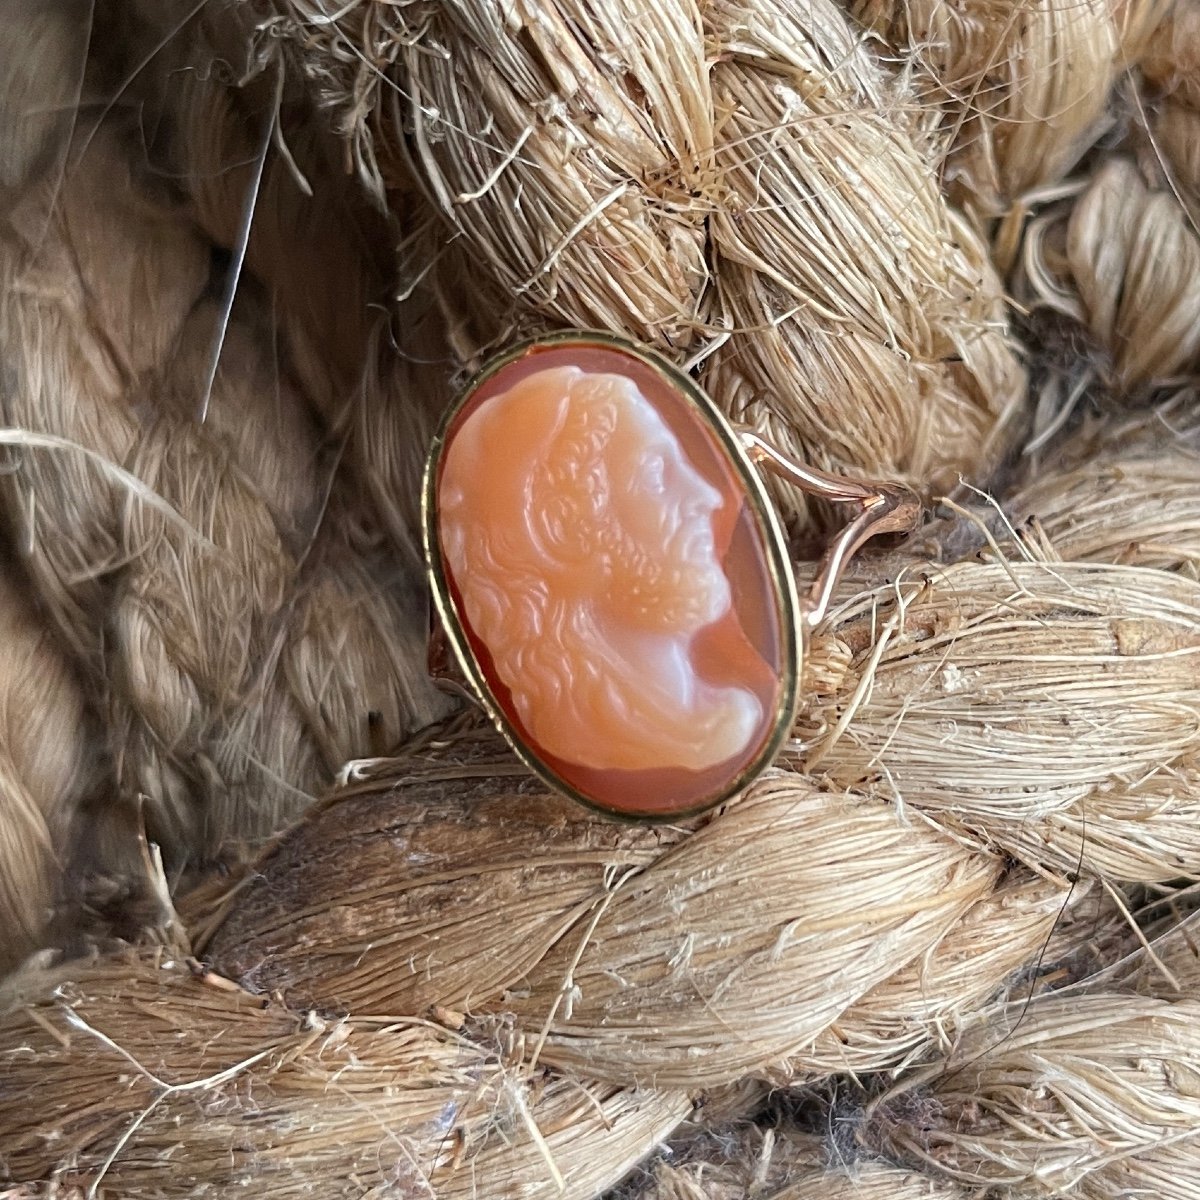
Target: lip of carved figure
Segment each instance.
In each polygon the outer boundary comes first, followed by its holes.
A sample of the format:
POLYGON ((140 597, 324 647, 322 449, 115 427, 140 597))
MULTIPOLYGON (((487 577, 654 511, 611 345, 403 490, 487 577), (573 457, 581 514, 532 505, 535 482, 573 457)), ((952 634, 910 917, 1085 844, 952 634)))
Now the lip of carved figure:
POLYGON ((706 679, 697 666, 695 647, 699 633, 745 646, 713 523, 730 502, 690 462, 677 436, 631 378, 559 365, 526 374, 507 390, 486 398, 456 427, 443 453, 438 494, 442 552, 460 596, 465 625, 484 646, 534 749, 591 770, 707 770, 748 751, 762 725, 764 706, 752 687, 706 679), (586 551, 599 545, 625 547, 636 562, 637 605, 614 584, 624 565, 620 555, 586 551), (565 540, 581 553, 555 553, 565 540), (521 438, 501 437, 518 422, 521 438), (655 614, 651 628, 637 614, 655 614), (516 497, 525 511, 511 511, 516 497), (552 512, 554 530, 544 528, 552 512))
POLYGON ((683 527, 687 532, 679 541, 678 554, 681 561, 691 565, 704 566, 713 560, 716 552, 713 532, 706 514, 697 513, 688 517, 683 527))

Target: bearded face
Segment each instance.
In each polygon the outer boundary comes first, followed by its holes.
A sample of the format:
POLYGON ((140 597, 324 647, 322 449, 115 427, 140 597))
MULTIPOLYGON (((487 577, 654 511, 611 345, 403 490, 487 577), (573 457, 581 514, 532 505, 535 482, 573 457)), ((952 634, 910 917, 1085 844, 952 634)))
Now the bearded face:
POLYGON ((630 380, 612 374, 560 378, 568 369, 552 372, 566 389, 558 426, 542 470, 532 480, 533 516, 544 544, 573 569, 562 586, 578 586, 580 602, 613 607, 612 617, 634 629, 671 636, 690 634, 718 619, 730 606, 730 589, 714 548, 713 515, 722 507, 721 495, 690 466, 677 440, 630 380))
POLYGON ((457 431, 444 456, 439 495, 443 553, 459 589, 467 621, 488 650, 522 723, 542 749, 568 762, 599 769, 709 768, 743 751, 759 726, 763 706, 749 689, 713 686, 701 676, 692 653, 695 636, 729 614, 732 593, 715 543, 713 522, 724 500, 688 460, 679 440, 631 379, 559 366, 530 374, 471 413, 457 431))

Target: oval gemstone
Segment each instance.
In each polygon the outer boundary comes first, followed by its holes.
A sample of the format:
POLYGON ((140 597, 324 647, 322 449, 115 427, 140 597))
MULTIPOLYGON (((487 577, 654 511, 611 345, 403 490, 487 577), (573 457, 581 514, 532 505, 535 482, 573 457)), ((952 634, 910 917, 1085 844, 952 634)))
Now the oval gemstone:
POLYGON ((465 639, 493 702, 529 753, 583 798, 609 811, 655 815, 701 808, 760 755, 778 726, 786 666, 783 605, 770 569, 765 537, 736 467, 705 418, 665 374, 643 358, 599 343, 538 347, 500 368, 465 399, 446 430, 436 478, 437 530, 449 594, 465 639))

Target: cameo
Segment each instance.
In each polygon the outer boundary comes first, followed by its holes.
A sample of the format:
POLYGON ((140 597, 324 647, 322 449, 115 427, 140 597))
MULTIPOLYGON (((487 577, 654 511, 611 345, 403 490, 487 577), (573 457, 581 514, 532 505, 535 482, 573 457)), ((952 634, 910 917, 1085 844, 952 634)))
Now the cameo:
POLYGON ((457 620, 493 703, 529 754, 585 800, 611 810, 650 815, 700 808, 761 754, 776 731, 785 688, 783 618, 745 487, 713 433, 662 373, 633 353, 583 342, 527 354, 494 373, 465 400, 446 430, 435 481, 438 546, 457 620))

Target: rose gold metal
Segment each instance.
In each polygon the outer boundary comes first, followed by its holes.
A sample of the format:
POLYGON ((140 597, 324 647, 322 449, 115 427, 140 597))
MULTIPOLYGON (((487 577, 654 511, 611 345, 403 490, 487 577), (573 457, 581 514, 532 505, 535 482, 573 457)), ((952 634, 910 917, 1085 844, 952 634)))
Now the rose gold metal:
POLYGON ((466 701, 473 706, 481 707, 480 699, 472 690, 452 646, 443 620, 434 605, 430 605, 429 613, 426 668, 430 679, 438 690, 466 701))
POLYGON ((835 588, 849 561, 865 542, 881 534, 911 532, 920 521, 923 506, 917 494, 905 485, 893 481, 855 480, 822 471, 786 456, 754 430, 739 426, 736 430, 751 461, 806 492, 836 503, 857 504, 861 510, 826 549, 809 593, 801 599, 802 615, 809 628, 816 627, 824 618, 835 588))

